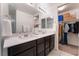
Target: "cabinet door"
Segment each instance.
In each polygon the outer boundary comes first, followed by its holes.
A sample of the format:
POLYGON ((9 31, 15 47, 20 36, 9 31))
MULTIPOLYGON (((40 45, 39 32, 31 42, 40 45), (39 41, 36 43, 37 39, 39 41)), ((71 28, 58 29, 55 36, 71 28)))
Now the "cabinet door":
POLYGON ((23 52, 19 54, 16 55, 19 56, 36 56, 36 47, 34 47, 30 49, 23 52))
POLYGON ((49 46, 50 52, 54 47, 54 37, 52 36, 50 40, 50 48, 49 46))
POLYGON ((44 51, 43 51, 39 53, 38 54, 37 56, 44 56, 44 51))
POLYGON ((48 35, 46 38, 45 36, 45 49, 48 48, 49 48, 49 41, 50 39, 48 35))
POLYGON ((49 53, 49 48, 45 49, 45 55, 46 57, 49 53))
POLYGON ((37 56, 40 52, 44 51, 44 43, 40 43, 42 44, 37 45, 37 56))
POLYGON ((33 41, 29 42, 21 44, 8 48, 8 55, 11 56, 21 53, 21 52, 31 48, 35 46, 36 46, 36 41, 33 41))
POLYGON ((49 40, 45 42, 45 48, 49 48, 49 40))

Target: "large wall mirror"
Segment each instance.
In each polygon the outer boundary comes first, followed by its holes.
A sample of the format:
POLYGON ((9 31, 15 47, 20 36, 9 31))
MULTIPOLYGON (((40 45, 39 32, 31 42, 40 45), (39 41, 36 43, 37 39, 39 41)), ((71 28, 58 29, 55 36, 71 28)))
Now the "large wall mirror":
POLYGON ((38 25, 39 21, 39 15, 35 15, 39 12, 35 9, 34 10, 32 6, 32 9, 29 5, 21 3, 15 3, 17 4, 13 3, 9 3, 8 5, 9 9, 8 7, 9 11, 9 16, 11 17, 12 23, 12 33, 19 33, 28 32, 32 31, 33 28, 36 27, 34 28, 38 27, 39 23, 38 25), (35 20, 34 18, 35 16, 35 20))
POLYGON ((12 33, 16 33, 16 8, 15 4, 10 3, 9 5, 8 3, 9 15, 11 18, 11 19, 12 23, 11 21, 12 27, 12 33))

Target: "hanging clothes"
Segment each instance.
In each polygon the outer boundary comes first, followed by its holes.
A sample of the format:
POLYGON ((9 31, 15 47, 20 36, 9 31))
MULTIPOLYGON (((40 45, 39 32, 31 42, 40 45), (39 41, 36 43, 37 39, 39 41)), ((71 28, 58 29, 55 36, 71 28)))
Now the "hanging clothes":
POLYGON ((65 44, 69 43, 67 42, 68 40, 67 36, 68 38, 67 34, 68 35, 69 28, 68 24, 65 24, 64 31, 64 37, 63 41, 64 39, 64 44, 65 44))
POLYGON ((79 31, 79 22, 76 22, 74 25, 74 33, 77 33, 78 35, 79 31))
POLYGON ((71 28, 72 32, 74 32, 74 26, 75 25, 71 24, 72 30, 71 28))
POLYGON ((65 24, 64 31, 66 33, 68 33, 69 29, 69 28, 68 24, 65 24))
POLYGON ((64 30, 63 34, 63 38, 61 39, 60 43, 65 44, 69 43, 66 41, 68 41, 67 38, 68 40, 67 36, 69 29, 69 28, 68 24, 64 24, 64 29, 62 30, 64 30))

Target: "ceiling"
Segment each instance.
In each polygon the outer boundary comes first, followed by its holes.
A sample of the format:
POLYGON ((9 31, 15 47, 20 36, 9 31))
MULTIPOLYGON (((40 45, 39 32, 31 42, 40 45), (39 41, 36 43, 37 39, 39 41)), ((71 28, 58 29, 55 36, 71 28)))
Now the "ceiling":
MULTIPOLYGON (((12 4, 11 2, 11 4, 13 8, 16 7, 16 9, 20 10, 24 12, 26 12, 33 15, 38 12, 38 11, 33 8, 29 7, 26 3, 19 3, 13 4, 15 3, 12 4), (28 8, 28 9, 27 10, 27 8, 28 8)), ((56 6, 57 7, 65 3, 38 3, 39 5, 46 9, 53 8, 53 6, 56 6)), ((47 10, 48 12, 50 11, 48 10, 47 10)), ((13 9, 12 8, 12 10, 13 10, 13 9)))
MULTIPOLYGON (((67 8, 65 8, 61 11, 57 11, 60 13, 61 13, 71 10, 79 8, 79 3, 67 3, 66 5, 65 3, 66 7, 67 8)), ((64 5, 61 6, 59 7, 61 7, 64 5)))
MULTIPOLYGON (((16 8, 25 12, 27 12, 34 15, 34 14, 38 12, 38 11, 33 8, 29 8, 27 4, 25 3, 20 3, 15 5, 18 7, 16 8), (28 8, 28 9, 27 10, 27 8, 28 8)), ((59 6, 65 4, 63 3, 38 3, 39 5, 46 9, 48 8, 52 8, 54 6, 58 7, 59 6)), ((46 10, 45 9, 45 11, 46 11, 46 10)))
POLYGON ((57 6, 58 7, 64 4, 67 4, 65 3, 49 3, 50 6, 57 6))
POLYGON ((20 3, 16 4, 17 9, 28 13, 33 15, 38 12, 38 11, 30 6, 29 6, 25 3, 20 3))

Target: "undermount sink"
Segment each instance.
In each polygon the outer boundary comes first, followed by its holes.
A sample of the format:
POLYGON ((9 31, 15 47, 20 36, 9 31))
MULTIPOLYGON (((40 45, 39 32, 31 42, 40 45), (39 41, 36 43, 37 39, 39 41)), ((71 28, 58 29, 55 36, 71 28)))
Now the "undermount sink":
POLYGON ((24 34, 24 37, 28 37, 28 35, 26 34, 24 34))
POLYGON ((37 35, 31 34, 23 34, 25 35, 21 35, 17 36, 20 38, 24 38, 27 37, 27 38, 31 37, 35 37, 37 35))
POLYGON ((46 34, 46 32, 35 32, 37 33, 32 33, 35 35, 46 34))
POLYGON ((36 33, 24 34, 19 35, 18 37, 22 39, 23 38, 27 37, 27 38, 31 37, 35 37, 42 34, 45 34, 47 32, 36 32, 36 33))

